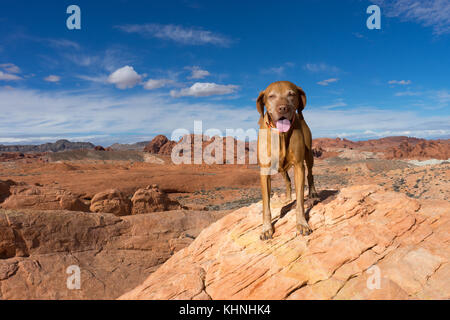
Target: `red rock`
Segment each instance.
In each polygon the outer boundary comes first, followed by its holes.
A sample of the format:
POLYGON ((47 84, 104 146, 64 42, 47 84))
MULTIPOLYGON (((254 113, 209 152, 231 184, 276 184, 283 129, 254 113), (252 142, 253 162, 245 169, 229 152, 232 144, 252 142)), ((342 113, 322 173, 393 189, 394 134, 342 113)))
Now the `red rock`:
POLYGON ((149 152, 151 153, 158 154, 162 146, 163 146, 170 141, 169 140, 166 136, 162 135, 158 135, 150 141, 144 149, 144 152, 149 152))
POLYGON ((12 186, 16 184, 14 181, 10 180, 8 180, 4 181, 0 180, 0 203, 4 201, 5 199, 11 195, 10 189, 11 187, 12 186))
POLYGON ((161 264, 176 252, 193 241, 190 237, 196 237, 202 229, 223 215, 211 212, 198 212, 172 211, 169 215, 165 213, 119 217, 112 214, 57 211, 28 210, 24 211, 0 210, 0 299, 114 299, 138 285, 161 264), (81 288, 77 290, 69 290, 66 285, 69 276, 66 272, 67 268, 72 265, 79 266, 81 273, 81 288))
POLYGON ((181 207, 179 203, 175 201, 170 200, 165 192, 160 190, 157 185, 152 185, 145 188, 139 189, 135 192, 131 200, 132 204, 132 214, 140 214, 154 212, 172 210, 180 209, 181 207))
POLYGON ((37 186, 21 185, 17 185, 10 188, 11 195, 1 204, 1 207, 5 209, 30 209, 53 210, 62 210, 89 211, 88 206, 81 201, 78 197, 67 191, 58 188, 37 186))
POLYGON ((98 193, 92 198, 90 207, 90 211, 95 212, 112 213, 118 216, 122 216, 131 214, 131 201, 123 193, 116 189, 111 189, 103 192, 98 193))
POLYGON ((99 151, 106 151, 104 147, 99 145, 97 146, 96 147, 95 145, 94 150, 99 151))
POLYGON ((293 209, 281 218, 279 216, 282 205, 274 199, 272 203, 275 226, 274 238, 268 242, 259 240, 261 225, 261 203, 234 211, 204 230, 189 246, 175 254, 139 286, 119 298, 122 299, 226 299, 402 299, 419 298, 450 299, 450 289, 447 266, 450 260, 450 249, 447 244, 450 238, 448 231, 450 224, 450 205, 447 201, 445 212, 432 211, 428 202, 426 210, 421 211, 421 201, 410 198, 400 193, 389 191, 377 185, 345 187, 334 200, 318 204, 310 210, 310 224, 314 232, 309 237, 295 236, 295 214, 293 209), (373 264, 380 269, 380 289, 368 285, 373 264))

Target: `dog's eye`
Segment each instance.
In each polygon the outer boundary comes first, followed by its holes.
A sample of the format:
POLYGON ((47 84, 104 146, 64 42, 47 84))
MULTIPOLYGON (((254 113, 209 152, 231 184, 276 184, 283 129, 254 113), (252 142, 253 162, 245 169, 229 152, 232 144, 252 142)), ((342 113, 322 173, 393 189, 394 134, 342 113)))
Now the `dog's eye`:
POLYGON ((269 99, 271 99, 275 98, 275 95, 271 94, 273 95, 269 95, 269 99))
POLYGON ((288 92, 288 96, 294 96, 294 92, 290 91, 288 92))

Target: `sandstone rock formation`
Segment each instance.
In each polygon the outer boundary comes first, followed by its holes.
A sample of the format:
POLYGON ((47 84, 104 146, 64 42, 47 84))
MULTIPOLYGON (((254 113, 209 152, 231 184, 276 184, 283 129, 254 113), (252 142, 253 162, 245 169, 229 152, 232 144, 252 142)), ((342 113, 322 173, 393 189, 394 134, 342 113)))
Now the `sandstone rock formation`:
POLYGON ((145 152, 153 153, 154 154, 167 155, 171 155, 172 149, 177 143, 174 141, 170 141, 166 136, 162 135, 158 135, 153 139, 145 146, 144 151, 145 152))
POLYGON ((416 159, 420 160, 429 159, 437 159, 446 160, 450 158, 450 139, 445 139, 429 140, 403 136, 393 136, 378 139, 374 139, 362 141, 353 141, 346 139, 337 138, 333 139, 329 138, 321 138, 313 139, 313 148, 322 148, 330 153, 324 153, 318 157, 324 158, 333 157, 333 151, 342 152, 342 149, 353 150, 356 152, 374 152, 375 158, 398 159, 416 159))
POLYGON ((28 210, 14 211, 0 209, 0 300, 5 299, 113 299, 130 290, 141 282, 175 252, 192 242, 202 229, 224 215, 212 212, 176 211, 124 217, 117 217, 112 214, 88 213, 81 212, 28 210), (81 273, 81 290, 71 290, 67 288, 67 280, 72 273, 67 274, 68 266, 79 266, 81 273))
POLYGON ((95 212, 112 213, 118 216, 122 216, 131 214, 131 201, 123 193, 116 189, 110 189, 105 191, 98 193, 92 198, 90 206, 90 211, 95 212))
POLYGON ((134 194, 131 200, 132 204, 132 214, 140 214, 161 211, 181 209, 180 203, 170 200, 165 192, 161 191, 157 185, 150 185, 145 188, 138 189, 134 194))
POLYGON ((407 142, 403 142, 397 147, 392 147, 386 150, 386 158, 391 159, 438 159, 445 160, 450 159, 450 142, 444 140, 430 141, 424 140, 415 144, 411 144, 407 142))
POLYGON ((71 193, 62 189, 36 185, 35 186, 19 184, 10 187, 10 195, 4 202, 0 204, 0 207, 6 209, 29 209, 52 210, 89 211, 88 206, 85 204, 77 197, 71 193))
POLYGON ((103 146, 99 145, 98 145, 94 147, 94 150, 99 151, 106 151, 106 150, 103 146))
POLYGON ((273 207, 275 231, 273 240, 265 242, 259 240, 261 221, 261 202, 231 213, 202 231, 190 246, 178 252, 152 274, 139 286, 124 295, 120 299, 411 299, 450 299, 450 202, 441 200, 428 201, 412 199, 401 193, 390 191, 376 185, 344 187, 334 200, 330 198, 314 206, 309 212, 309 222, 314 232, 308 237, 295 236, 295 213, 275 201, 273 207))

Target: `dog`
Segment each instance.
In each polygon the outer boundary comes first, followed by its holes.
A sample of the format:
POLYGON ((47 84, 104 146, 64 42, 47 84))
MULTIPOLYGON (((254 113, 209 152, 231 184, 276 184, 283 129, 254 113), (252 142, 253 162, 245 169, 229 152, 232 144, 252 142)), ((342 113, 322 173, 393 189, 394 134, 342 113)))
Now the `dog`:
POLYGON ((305 160, 308 172, 308 184, 309 190, 308 197, 313 198, 318 197, 314 184, 312 170, 314 162, 312 150, 312 137, 311 132, 303 117, 302 112, 306 104, 306 96, 303 89, 288 81, 279 81, 270 84, 265 90, 260 92, 256 102, 257 110, 260 114, 257 153, 258 163, 261 169, 260 175, 263 204, 263 222, 261 240, 271 239, 274 232, 271 219, 270 203, 271 185, 271 174, 278 172, 282 174, 286 184, 286 200, 291 202, 291 181, 287 172, 293 165, 295 182, 296 200, 296 227, 297 235, 309 235, 312 231, 306 219, 304 210, 305 160), (269 171, 273 166, 277 167, 275 171, 269 171))

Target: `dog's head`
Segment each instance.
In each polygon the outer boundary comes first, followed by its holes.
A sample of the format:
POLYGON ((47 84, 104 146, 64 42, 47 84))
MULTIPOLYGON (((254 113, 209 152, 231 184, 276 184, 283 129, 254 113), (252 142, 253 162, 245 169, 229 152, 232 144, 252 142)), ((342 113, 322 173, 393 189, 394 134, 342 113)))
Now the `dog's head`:
POLYGON ((259 96, 256 103, 258 112, 261 114, 261 118, 264 117, 264 107, 266 107, 270 120, 280 131, 285 132, 290 128, 291 122, 296 111, 299 113, 303 110, 306 104, 306 96, 303 89, 288 81, 279 81, 270 84, 265 90, 260 92, 259 96))

